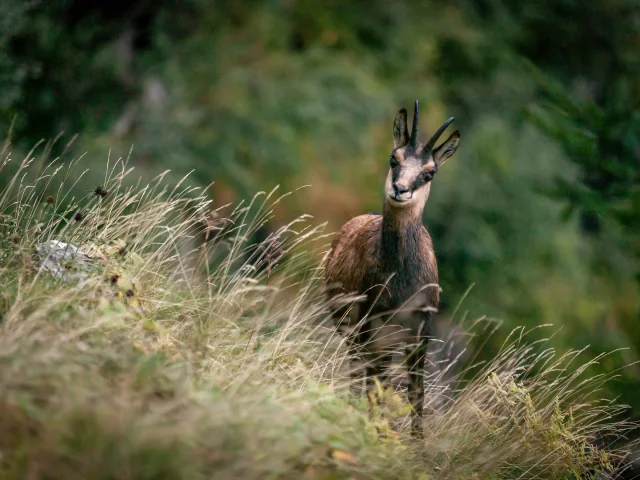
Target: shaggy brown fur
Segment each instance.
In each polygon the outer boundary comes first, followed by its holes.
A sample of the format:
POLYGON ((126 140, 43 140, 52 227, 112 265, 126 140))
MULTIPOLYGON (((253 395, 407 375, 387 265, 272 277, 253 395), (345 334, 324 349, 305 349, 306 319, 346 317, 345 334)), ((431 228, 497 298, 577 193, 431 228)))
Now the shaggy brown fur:
MULTIPOLYGON (((437 264, 431 238, 418 215, 413 212, 412 216, 401 223, 392 215, 381 215, 369 214, 356 217, 348 222, 341 228, 333 242, 325 273, 327 282, 331 287, 331 297, 341 293, 366 293, 369 299, 359 311, 371 309, 370 316, 382 313, 422 306, 438 307, 439 297, 437 264)), ((418 334, 417 327, 410 331, 413 337, 418 334)), ((381 348, 370 345, 377 353, 382 353, 381 348)))
MULTIPOLYGON (((335 316, 339 329, 348 336, 355 354, 366 360, 366 376, 370 386, 372 376, 382 374, 390 362, 392 353, 402 343, 406 344, 406 356, 409 373, 409 396, 415 412, 413 430, 416 435, 422 435, 422 412, 424 397, 424 362, 429 333, 439 301, 438 270, 431 237, 422 223, 422 214, 430 192, 430 183, 439 166, 456 151, 459 141, 459 132, 455 132, 440 147, 432 148, 437 138, 432 138, 425 146, 417 141, 417 101, 412 136, 408 136, 405 109, 399 112, 394 123, 395 148, 390 159, 391 165, 385 187, 386 198, 383 215, 371 214, 355 217, 342 227, 333 242, 324 268, 329 299, 341 294, 362 294, 362 300, 351 308, 338 309, 335 316)), ((451 119, 434 136, 440 135, 451 119)))

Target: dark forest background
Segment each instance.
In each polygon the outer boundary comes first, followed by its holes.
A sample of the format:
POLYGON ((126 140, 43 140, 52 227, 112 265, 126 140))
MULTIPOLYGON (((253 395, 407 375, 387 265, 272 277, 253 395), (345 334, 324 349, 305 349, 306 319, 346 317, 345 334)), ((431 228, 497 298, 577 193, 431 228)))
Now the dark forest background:
MULTIPOLYGON (((460 302, 470 318, 486 315, 504 322, 507 333, 512 327, 551 324, 559 331, 551 342, 561 350, 586 347, 587 358, 619 348, 627 348, 599 362, 603 373, 636 361, 640 352, 639 292, 640 220, 640 6, 636 0, 430 0, 426 1, 192 0, 82 2, 78 0, 4 1, 0 2, 0 135, 11 140, 13 152, 26 152, 42 139, 50 143, 50 159, 66 151, 69 158, 88 152, 82 166, 91 167, 83 185, 100 183, 108 157, 128 156, 133 144, 130 163, 147 178, 170 168, 176 180, 194 169, 190 181, 204 185, 215 181, 209 192, 219 206, 280 184, 283 191, 312 184, 285 202, 277 218, 284 223, 297 214, 308 213, 334 230, 350 217, 380 208, 396 110, 421 100, 423 136, 453 115, 462 134, 461 148, 436 178, 424 218, 432 235, 440 264, 445 316, 460 302)), ((631 416, 640 420, 639 368, 634 365, 620 370, 620 379, 609 386, 610 392, 632 407, 631 416)), ((484 347, 487 356, 497 351, 501 336, 484 347)))

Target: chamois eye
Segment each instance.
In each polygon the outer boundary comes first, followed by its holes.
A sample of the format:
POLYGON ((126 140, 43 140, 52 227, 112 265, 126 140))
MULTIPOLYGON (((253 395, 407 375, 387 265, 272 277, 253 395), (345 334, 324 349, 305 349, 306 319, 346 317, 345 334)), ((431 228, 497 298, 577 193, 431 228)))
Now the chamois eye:
POLYGON ((434 178, 435 174, 435 170, 431 170, 431 171, 423 173, 423 177, 424 181, 430 181, 434 178))
POLYGON ((390 158, 390 164, 391 168, 393 168, 399 165, 399 163, 395 156, 393 154, 390 158))

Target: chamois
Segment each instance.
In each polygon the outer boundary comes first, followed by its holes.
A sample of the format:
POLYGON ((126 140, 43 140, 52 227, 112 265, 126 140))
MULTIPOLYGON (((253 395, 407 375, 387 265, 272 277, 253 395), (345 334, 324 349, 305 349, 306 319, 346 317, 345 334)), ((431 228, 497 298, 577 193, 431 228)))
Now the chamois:
POLYGON ((440 291, 437 264, 431 238, 422 221, 422 214, 430 192, 431 182, 439 168, 458 148, 461 134, 457 130, 442 144, 435 148, 435 143, 455 118, 450 118, 440 127, 425 145, 418 141, 419 110, 416 99, 411 136, 407 127, 407 110, 403 108, 396 115, 393 126, 394 147, 390 157, 390 165, 384 190, 385 198, 383 213, 358 216, 344 224, 333 241, 325 265, 325 279, 329 300, 341 294, 361 295, 361 301, 350 308, 344 306, 333 314, 339 330, 347 334, 352 353, 365 361, 366 385, 370 388, 373 376, 381 376, 388 368, 394 351, 401 343, 405 343, 405 361, 409 376, 408 394, 413 410, 412 433, 420 438, 423 433, 424 381, 425 356, 431 328, 438 308, 440 291))

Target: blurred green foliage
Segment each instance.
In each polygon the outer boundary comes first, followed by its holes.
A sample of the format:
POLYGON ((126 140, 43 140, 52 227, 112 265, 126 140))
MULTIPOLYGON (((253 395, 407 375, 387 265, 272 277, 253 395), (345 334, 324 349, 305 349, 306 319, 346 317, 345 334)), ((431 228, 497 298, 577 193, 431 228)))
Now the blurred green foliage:
MULTIPOLYGON (((65 132, 60 148, 76 133, 75 154, 90 151, 90 162, 105 162, 108 156, 126 156, 134 143, 131 163, 149 175, 171 168, 176 179, 195 169, 191 181, 214 185, 210 193, 219 204, 280 184, 285 191, 309 183, 313 187, 294 196, 282 222, 299 213, 309 213, 337 228, 351 216, 380 208, 395 111, 417 99, 421 100, 423 136, 453 114, 463 137, 459 152, 437 177, 424 215, 439 257, 447 315, 474 284, 462 307, 472 315, 489 314, 512 326, 551 323, 563 328, 554 341, 564 348, 590 346, 589 355, 625 346, 631 349, 602 363, 605 372, 637 359, 640 348, 638 285, 640 168, 638 50, 640 10, 634 0, 539 0, 467 0, 314 2, 307 0, 202 0, 116 3, 51 0, 44 2, 1 2, 0 12, 0 133, 8 135, 10 127, 15 150, 28 150, 36 141, 65 132)), ((637 368, 624 369, 617 393, 640 413, 637 368)), ((87 177, 86 182, 100 183, 100 177, 87 177)), ((500 346, 486 345, 487 355, 500 346)))

